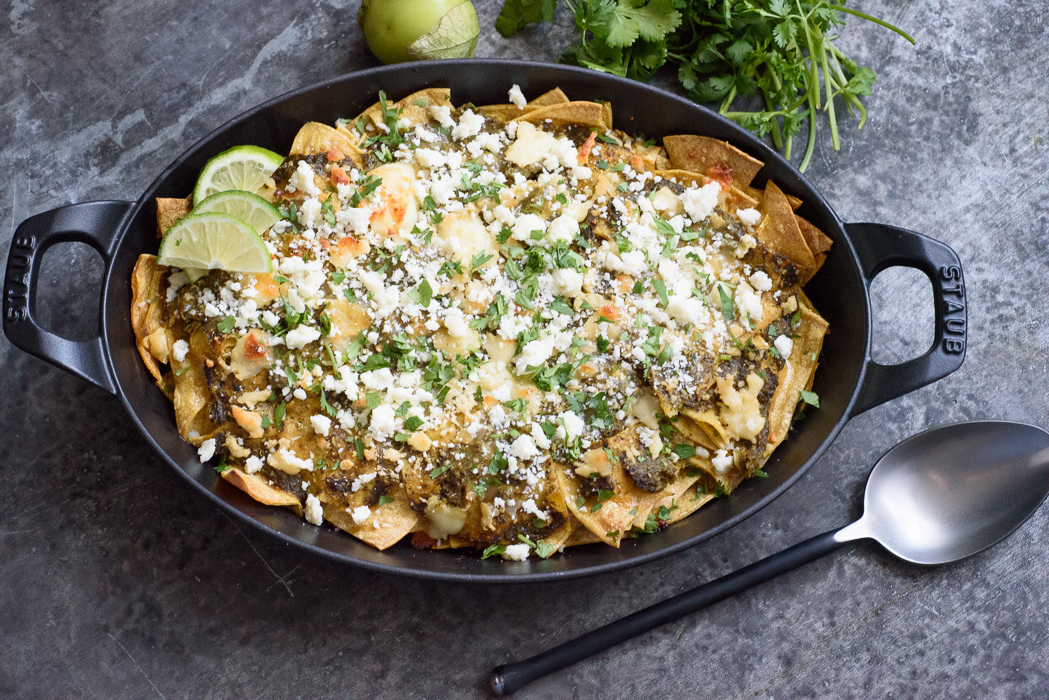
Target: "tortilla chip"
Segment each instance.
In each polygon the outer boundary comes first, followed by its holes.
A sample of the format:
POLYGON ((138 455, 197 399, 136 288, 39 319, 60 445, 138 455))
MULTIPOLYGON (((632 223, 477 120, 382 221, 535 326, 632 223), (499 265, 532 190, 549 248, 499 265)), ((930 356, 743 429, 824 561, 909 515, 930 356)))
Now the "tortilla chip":
POLYGON ((176 223, 190 213, 192 205, 192 195, 182 198, 156 198, 157 211, 158 231, 157 237, 160 238, 176 223))
POLYGON ((575 499, 582 495, 581 479, 563 465, 555 463, 552 468, 565 502, 572 515, 600 540, 617 548, 622 540, 628 533, 636 514, 640 509, 639 504, 644 497, 651 494, 638 488, 618 462, 613 467, 611 478, 614 485, 614 497, 601 502, 598 510, 592 510, 597 504, 596 498, 588 498, 581 507, 575 499))
POLYGON ((747 187, 765 164, 724 141, 712 138, 692 135, 679 135, 664 137, 663 145, 674 168, 705 174, 725 184, 740 187, 747 187))
POLYGON ((676 500, 693 484, 701 477, 696 473, 689 474, 689 469, 683 469, 674 480, 669 483, 661 492, 647 494, 639 499, 636 514, 631 527, 643 529, 650 515, 658 514, 660 507, 671 508, 676 505, 676 500))
POLYGON ((401 117, 407 119, 413 124, 425 124, 431 120, 429 110, 431 106, 452 106, 450 94, 450 90, 446 88, 430 88, 413 93, 399 100, 393 107, 401 111, 401 117))
POLYGON ((505 124, 518 118, 534 111, 540 107, 531 107, 527 106, 522 108, 512 104, 501 104, 497 105, 488 105, 478 107, 478 113, 486 118, 501 124, 505 124))
MULTIPOLYGON (((712 409, 700 412, 687 408, 682 408, 681 414, 692 421, 694 426, 703 432, 708 440, 702 441, 697 434, 693 441, 703 446, 707 449, 722 449, 730 440, 723 426, 717 413, 712 409)), ((687 429, 692 426, 686 425, 678 429, 687 429)))
POLYGON ((220 474, 227 482, 240 489, 257 501, 265 505, 274 506, 300 506, 299 500, 294 494, 268 484, 266 480, 256 474, 249 474, 237 467, 231 467, 220 474))
POLYGON ((576 522, 575 527, 566 541, 564 546, 567 547, 594 543, 602 541, 588 529, 580 523, 576 522))
POLYGON ((526 106, 531 107, 542 107, 569 102, 567 95, 558 87, 551 90, 528 102, 526 106))
POLYGON ((598 103, 578 101, 552 105, 540 108, 518 117, 512 121, 523 121, 539 125, 549 119, 553 125, 569 124, 587 126, 603 129, 611 128, 611 124, 606 119, 606 106, 598 103))
MULTIPOLYGON (((727 186, 719 182, 722 186, 718 196, 719 205, 725 212, 734 213, 737 209, 757 208, 761 201, 744 190, 731 185, 727 186)), ((656 170, 653 174, 667 180, 672 180, 687 187, 693 185, 700 187, 711 182, 712 178, 697 172, 678 169, 656 170)), ((759 196, 761 191, 757 191, 759 196)))
POLYGON ((682 169, 672 169, 668 170, 658 170, 653 172, 654 176, 661 177, 666 180, 672 180, 686 187, 692 185, 700 187, 708 183, 710 179, 700 173, 682 169))
POLYGON ((669 516, 665 522, 668 524, 673 524, 687 517, 704 505, 715 498, 714 493, 707 493, 699 494, 696 489, 687 489, 678 497, 674 503, 677 507, 670 512, 669 516))
MULTIPOLYGON (((402 117, 406 118, 414 124, 424 124, 430 121, 429 106, 452 106, 450 90, 446 88, 430 88, 413 93, 396 102, 388 102, 388 108, 398 109, 402 110, 402 117)), ((364 118, 376 125, 382 123, 382 111, 380 102, 376 102, 355 118, 354 122, 364 118)))
POLYGON ((412 532, 420 523, 420 515, 410 507, 407 494, 402 487, 398 486, 389 492, 395 499, 381 506, 373 506, 371 516, 361 524, 356 524, 345 508, 337 504, 323 504, 325 520, 381 551, 395 544, 412 532))
POLYGON ((303 155, 309 155, 319 153, 327 153, 334 149, 340 151, 343 155, 352 158, 356 155, 358 161, 360 156, 355 142, 344 132, 324 124, 316 122, 307 122, 297 133, 290 150, 290 154, 303 155))
MULTIPOLYGON (((709 421, 705 419, 697 420, 686 413, 681 415, 674 425, 692 444, 700 446, 709 451, 719 449, 724 445, 724 439, 719 432, 717 438, 712 437, 710 432, 702 427, 703 423, 709 421)), ((713 415, 711 411, 706 414, 695 414, 706 416, 713 415)))
POLYGON ((778 376, 778 384, 769 407, 769 436, 766 454, 770 453, 786 436, 791 423, 801 390, 810 386, 818 363, 817 359, 821 350, 823 341, 828 329, 828 324, 812 307, 803 294, 799 293, 800 322, 794 330, 794 339, 790 357, 778 376))
POLYGON ((801 284, 807 283, 811 276, 822 267, 833 244, 833 240, 831 239, 818 228, 802 217, 795 215, 801 233, 814 257, 815 263, 815 267, 809 277, 801 280, 801 284))
POLYGON ((545 545, 554 549, 550 550, 554 552, 567 545, 567 544, 579 523, 569 517, 564 524, 548 536, 541 538, 541 542, 545 545))
POLYGON ((767 247, 783 255, 797 267, 800 279, 808 279, 816 268, 814 256, 801 232, 798 221, 785 195, 775 183, 770 180, 767 184, 762 204, 762 219, 757 231, 757 238, 767 247))
POLYGON ((202 330, 195 330, 189 340, 190 349, 184 361, 173 361, 172 366, 175 371, 175 383, 174 398, 176 422, 181 436, 190 443, 199 444, 205 435, 211 433, 214 429, 208 417, 208 408, 213 401, 204 372, 204 360, 207 356, 207 341, 202 330), (201 437, 190 438, 191 433, 201 437))
POLYGON ((158 298, 160 294, 160 286, 163 274, 153 255, 144 254, 139 257, 132 274, 132 302, 130 312, 132 326, 136 339, 136 344, 145 365, 158 384, 162 386, 163 381, 158 360, 151 351, 151 336, 158 331, 166 332, 161 322, 158 298))

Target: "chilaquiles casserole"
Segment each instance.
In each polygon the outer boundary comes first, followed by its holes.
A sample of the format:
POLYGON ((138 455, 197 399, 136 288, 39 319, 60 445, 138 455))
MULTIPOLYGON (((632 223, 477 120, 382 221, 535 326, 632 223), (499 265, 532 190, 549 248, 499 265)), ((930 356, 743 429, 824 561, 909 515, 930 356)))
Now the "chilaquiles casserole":
MULTIPOLYGON (((527 102, 515 85, 508 104, 455 107, 448 89, 428 89, 391 104, 385 97, 354 120, 303 125, 286 157, 257 192, 281 217, 260 234, 273 272, 250 274, 220 269, 183 271, 143 254, 134 272, 132 317, 142 359, 173 403, 180 434, 231 483, 265 504, 291 507, 316 526, 324 520, 381 550, 409 536, 414 547, 470 548, 511 559, 549 556, 567 546, 601 541, 611 546, 675 522, 761 471, 772 450, 785 438, 799 401, 817 402, 809 391, 827 326, 802 291, 831 248, 829 238, 793 211, 801 204, 769 181, 762 192, 749 185, 763 164, 722 141, 687 134, 650 142, 614 129, 609 103, 572 101, 558 89, 527 102)), ((157 200, 160 234, 195 214, 193 197, 157 200)))

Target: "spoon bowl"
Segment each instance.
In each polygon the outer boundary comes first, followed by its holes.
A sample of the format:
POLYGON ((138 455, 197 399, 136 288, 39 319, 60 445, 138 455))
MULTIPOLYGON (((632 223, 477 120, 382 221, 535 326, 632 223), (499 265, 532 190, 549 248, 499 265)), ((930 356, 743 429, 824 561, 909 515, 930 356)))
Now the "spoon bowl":
POLYGON ((860 520, 838 532, 835 540, 842 542, 869 536, 899 558, 915 563, 929 565, 948 563, 973 555, 1005 538, 1030 517, 1049 493, 1049 433, 1032 425, 998 421, 984 421, 951 425, 925 431, 898 444, 878 461, 869 475, 864 500, 864 515, 860 520))

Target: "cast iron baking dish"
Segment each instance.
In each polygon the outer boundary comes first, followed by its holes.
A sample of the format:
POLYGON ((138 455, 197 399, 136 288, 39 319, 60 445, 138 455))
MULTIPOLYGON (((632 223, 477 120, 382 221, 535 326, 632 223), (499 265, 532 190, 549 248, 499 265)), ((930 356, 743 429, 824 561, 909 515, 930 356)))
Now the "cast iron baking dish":
POLYGON ((963 363, 966 338, 965 300, 960 260, 948 246, 916 233, 877 224, 843 224, 823 198, 798 171, 756 137, 720 116, 683 98, 643 84, 592 71, 550 64, 479 59, 402 64, 355 73, 272 100, 226 123, 178 157, 135 202, 105 201, 70 205, 34 216, 20 225, 13 240, 4 285, 4 332, 16 346, 71 372, 118 396, 132 419, 163 460, 230 515, 292 545, 346 563, 391 573, 454 581, 513 582, 561 579, 605 572, 651 561, 716 535, 756 512, 794 483, 819 456, 853 415, 951 374, 963 363), (157 252, 155 197, 183 197, 191 191, 201 168, 210 157, 237 144, 256 144, 286 154, 300 125, 311 120, 327 123, 354 116, 374 102, 380 88, 394 100, 424 87, 449 86, 455 103, 502 103, 514 82, 532 97, 559 86, 573 99, 611 100, 617 129, 654 137, 679 133, 707 135, 725 140, 767 163, 753 184, 761 188, 769 178, 804 202, 800 212, 835 241, 824 267, 805 289, 830 326, 814 385, 822 406, 796 425, 765 468, 770 478, 744 481, 729 497, 717 499, 688 518, 660 532, 626 541, 619 550, 600 544, 578 547, 548 559, 522 562, 482 561, 473 551, 415 551, 405 541, 381 553, 326 524, 316 528, 288 510, 260 506, 199 462, 194 448, 179 438, 171 405, 154 384, 138 355, 129 317, 131 272, 139 254, 157 252), (79 241, 97 248, 105 262, 99 337, 83 342, 68 341, 41 328, 35 321, 35 292, 42 255, 53 243, 79 241), (914 267, 931 280, 935 306, 934 343, 924 355, 899 365, 887 366, 872 362, 869 286, 874 276, 889 266, 914 267))

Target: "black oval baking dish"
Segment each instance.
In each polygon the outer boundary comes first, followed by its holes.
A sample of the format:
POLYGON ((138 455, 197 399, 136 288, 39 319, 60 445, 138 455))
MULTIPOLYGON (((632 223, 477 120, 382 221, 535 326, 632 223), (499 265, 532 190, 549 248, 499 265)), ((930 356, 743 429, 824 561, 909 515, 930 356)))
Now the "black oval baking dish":
POLYGON ((4 283, 4 332, 16 346, 82 377, 120 398, 130 417, 163 460, 230 515, 299 548, 343 562, 392 573, 465 582, 516 582, 561 579, 609 571, 651 561, 723 532, 775 499, 804 473, 854 415, 951 374, 964 360, 966 336, 965 298, 960 260, 948 246, 914 232, 876 224, 843 224, 824 199, 792 165, 750 133, 706 108, 654 87, 597 72, 551 64, 477 59, 403 64, 354 73, 268 101, 224 124, 172 162, 136 202, 106 201, 70 205, 34 216, 20 225, 13 240, 4 283), (548 559, 522 562, 484 561, 470 551, 415 551, 405 541, 381 553, 328 525, 315 528, 290 511, 259 505, 199 462, 195 449, 178 436, 171 404, 155 386, 138 355, 129 316, 131 273, 139 254, 157 252, 155 197, 185 197, 208 158, 232 146, 251 143, 285 154, 302 123, 352 117, 373 103, 380 88, 394 99, 426 87, 450 86, 455 102, 500 103, 515 82, 530 96, 560 86, 571 98, 611 100, 617 129, 654 137, 679 133, 700 134, 725 140, 766 163, 753 184, 760 187, 769 179, 804 202, 799 212, 834 239, 833 251, 805 290, 830 325, 814 386, 822 406, 796 425, 765 467, 770 478, 747 480, 728 497, 715 500, 686 519, 658 533, 626 541, 619 550, 600 544, 578 547, 548 559), (74 342, 45 331, 33 320, 40 262, 48 247, 62 241, 86 242, 100 252, 105 262, 99 334, 92 341, 74 342), (934 343, 924 355, 895 366, 872 362, 869 283, 881 270, 893 266, 915 267, 930 278, 935 302, 934 343))

